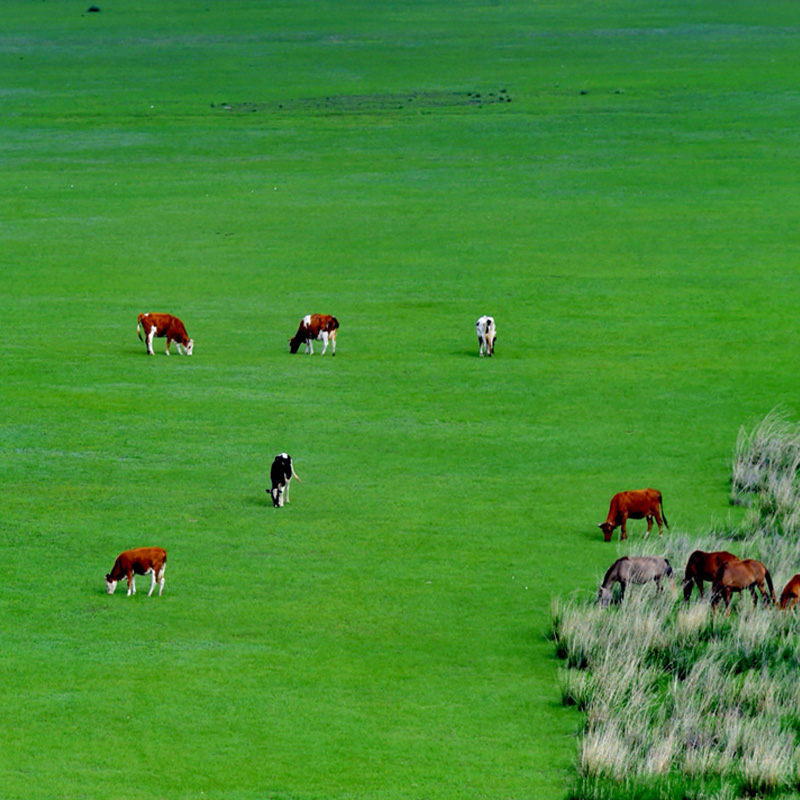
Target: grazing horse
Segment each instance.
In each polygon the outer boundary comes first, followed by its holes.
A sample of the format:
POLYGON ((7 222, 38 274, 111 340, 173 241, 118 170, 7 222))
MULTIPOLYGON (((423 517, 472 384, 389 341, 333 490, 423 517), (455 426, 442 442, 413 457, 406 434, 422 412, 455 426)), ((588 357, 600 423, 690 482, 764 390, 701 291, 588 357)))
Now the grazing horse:
POLYGON ((786 610, 793 608, 800 600, 800 572, 791 578, 783 590, 780 599, 780 608, 786 610))
POLYGON ((712 587, 711 605, 714 609, 719 603, 720 599, 724 600, 726 609, 730 609, 731 594, 735 591, 740 592, 746 589, 750 591, 755 606, 758 601, 756 587, 760 591, 766 606, 777 603, 770 573, 762 563, 754 559, 746 559, 739 561, 730 561, 722 563, 715 576, 712 587), (764 587, 765 581, 769 590, 769 594, 764 587))
POLYGON ((739 559, 732 553, 725 551, 707 552, 696 550, 690 555, 686 565, 682 586, 685 602, 689 601, 695 584, 699 588, 701 600, 704 596, 704 581, 713 582, 718 570, 722 563, 739 559))
POLYGON ((673 570, 667 558, 652 556, 633 557, 625 556, 615 561, 607 571, 598 592, 598 602, 603 607, 607 607, 613 598, 613 584, 616 582, 620 584, 619 602, 624 599, 627 583, 643 584, 653 580, 656 584, 658 593, 662 590, 661 582, 665 577, 673 580, 673 570))

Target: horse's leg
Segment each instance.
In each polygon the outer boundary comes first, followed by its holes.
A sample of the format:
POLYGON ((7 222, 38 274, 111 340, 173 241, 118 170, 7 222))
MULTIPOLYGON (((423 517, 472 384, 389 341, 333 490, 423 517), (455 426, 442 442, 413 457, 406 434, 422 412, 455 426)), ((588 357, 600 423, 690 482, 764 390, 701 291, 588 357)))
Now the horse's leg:
POLYGON ((655 581, 657 589, 657 593, 660 594, 662 591, 661 576, 655 578, 655 581))
POLYGON ((748 587, 752 598, 754 607, 756 607, 758 603, 758 596, 756 590, 757 585, 762 594, 764 594, 763 584, 758 584, 755 582, 748 587))
POLYGON ((620 589, 619 602, 621 603, 624 599, 626 586, 626 582, 621 580, 619 581, 620 589))
POLYGON ((699 590, 701 601, 704 597, 704 584, 702 579, 700 578, 695 578, 695 581, 699 589, 699 590))
POLYGON ((693 585, 693 578, 684 578, 682 586, 684 598, 684 602, 689 602, 691 596, 693 585))

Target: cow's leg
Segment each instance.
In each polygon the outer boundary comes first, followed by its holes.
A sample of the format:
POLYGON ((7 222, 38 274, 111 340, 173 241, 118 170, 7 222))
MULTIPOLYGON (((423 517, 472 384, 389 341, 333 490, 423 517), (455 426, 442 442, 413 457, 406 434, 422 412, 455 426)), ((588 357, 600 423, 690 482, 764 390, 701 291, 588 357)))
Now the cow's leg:
POLYGON ((156 574, 155 569, 151 567, 148 571, 151 575, 151 585, 150 589, 148 593, 149 598, 152 594, 156 585, 156 574))
POLYGON ((323 349, 321 355, 325 356, 324 355, 327 349, 328 343, 328 333, 324 331, 320 331, 320 337, 323 343, 323 349))
POLYGON ((306 341, 306 353, 313 355, 314 351, 313 350, 313 340, 310 336, 306 341))
POLYGON ((136 593, 135 578, 135 574, 132 572, 127 575, 128 589, 127 594, 128 596, 135 595, 136 593))
POLYGON ((184 351, 179 341, 176 340, 176 348, 179 355, 184 355, 184 351))
POLYGON ((153 344, 153 339, 155 335, 156 331, 156 326, 152 325, 149 332, 146 336, 146 345, 148 354, 154 355, 153 344))
POLYGON ((172 341, 168 334, 166 340, 166 346, 165 351, 167 356, 171 355, 170 354, 170 346, 172 341))
POLYGON ((290 502, 289 495, 289 491, 291 479, 291 475, 286 479, 285 488, 285 502, 288 503, 290 502))
POLYGON ((659 534, 660 538, 663 534, 662 525, 662 518, 657 508, 654 513, 656 523, 658 524, 659 534))
POLYGON ((626 527, 627 517, 623 515, 621 526, 620 541, 627 539, 627 534, 626 527))
POLYGON ((336 348, 336 337, 337 331, 335 328, 330 335, 331 342, 332 346, 332 356, 335 356, 336 348))
POLYGON ((165 582, 165 563, 161 568, 159 572, 159 591, 158 593, 160 597, 162 594, 165 582))
POLYGON ((645 538, 648 539, 652 529, 653 519, 652 515, 646 515, 647 528, 645 538))

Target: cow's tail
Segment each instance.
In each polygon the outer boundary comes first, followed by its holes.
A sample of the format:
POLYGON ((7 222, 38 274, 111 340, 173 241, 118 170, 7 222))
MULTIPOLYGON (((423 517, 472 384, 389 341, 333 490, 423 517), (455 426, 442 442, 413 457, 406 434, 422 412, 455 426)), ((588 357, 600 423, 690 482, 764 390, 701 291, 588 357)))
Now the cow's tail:
POLYGON ((659 503, 661 507, 661 512, 664 524, 668 528, 670 527, 666 517, 663 501, 663 497, 659 494, 659 503))
POLYGON ((298 482, 302 482, 296 472, 294 468, 293 462, 290 462, 291 466, 291 472, 294 477, 298 482))

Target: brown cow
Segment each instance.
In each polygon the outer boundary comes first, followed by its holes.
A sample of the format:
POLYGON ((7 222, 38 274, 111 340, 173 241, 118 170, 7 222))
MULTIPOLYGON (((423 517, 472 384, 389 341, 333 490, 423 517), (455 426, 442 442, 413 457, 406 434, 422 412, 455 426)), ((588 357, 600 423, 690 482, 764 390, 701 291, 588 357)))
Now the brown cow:
POLYGON ((137 333, 140 340, 145 341, 148 354, 154 355, 152 343, 154 337, 162 338, 166 337, 166 355, 171 355, 169 350, 171 342, 175 341, 178 353, 192 356, 194 341, 188 337, 183 323, 178 317, 164 313, 147 313, 137 315, 137 333), (145 333, 145 340, 142 339, 142 329, 145 333))
POLYGON ((712 586, 711 604, 714 609, 719 603, 720 599, 724 600, 726 608, 729 609, 732 592, 740 592, 746 589, 750 591, 755 606, 758 601, 756 587, 760 592, 766 605, 777 604, 771 576, 769 572, 762 563, 754 559, 745 559, 725 562, 719 567, 712 586), (765 582, 769 590, 769 594, 764 587, 765 582))
POLYGON ((296 334, 290 340, 290 353, 296 353, 303 343, 306 347, 305 352, 313 355, 313 340, 321 340, 323 344, 322 356, 327 348, 329 339, 332 345, 332 355, 335 356, 337 331, 339 327, 339 323, 335 316, 321 314, 306 315, 301 321, 296 334))
POLYGON ((616 527, 621 526, 620 540, 627 539, 626 524, 627 519, 647 519, 647 532, 645 536, 649 536, 654 517, 659 527, 659 536, 662 536, 662 514, 664 524, 669 528, 663 509, 662 493, 655 489, 648 489, 628 491, 615 494, 612 499, 606 521, 597 525, 603 532, 605 541, 610 543, 613 531, 616 527))
POLYGON ((721 564, 730 561, 738 560, 737 556, 727 551, 707 552, 696 550, 688 557, 682 586, 684 595, 684 600, 688 602, 691 596, 695 584, 699 588, 701 600, 704 596, 704 581, 713 581, 721 564))
POLYGON ((800 572, 791 578, 783 590, 780 599, 780 608, 788 610, 794 607, 800 600, 800 572))
POLYGON ((167 556, 167 551, 159 547, 147 547, 125 551, 118 556, 110 573, 105 576, 106 586, 108 594, 113 594, 119 581, 126 576, 128 585, 127 596, 136 595, 135 575, 152 574, 152 582, 148 597, 152 595, 157 582, 159 583, 159 597, 162 593, 165 581, 164 575, 167 556))

